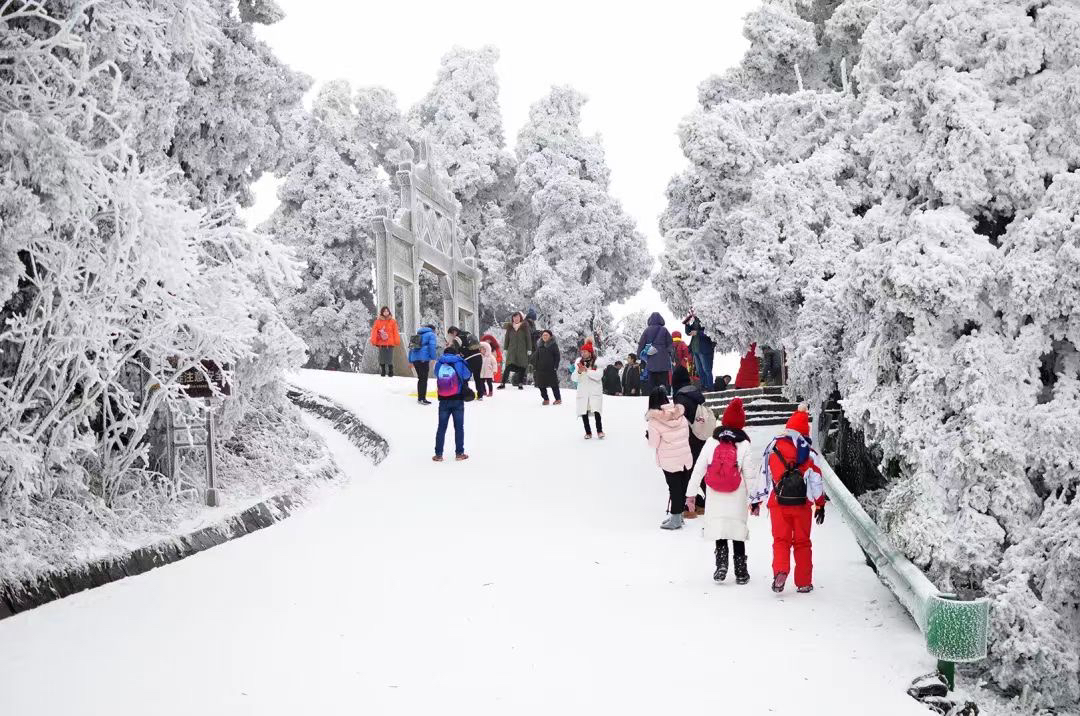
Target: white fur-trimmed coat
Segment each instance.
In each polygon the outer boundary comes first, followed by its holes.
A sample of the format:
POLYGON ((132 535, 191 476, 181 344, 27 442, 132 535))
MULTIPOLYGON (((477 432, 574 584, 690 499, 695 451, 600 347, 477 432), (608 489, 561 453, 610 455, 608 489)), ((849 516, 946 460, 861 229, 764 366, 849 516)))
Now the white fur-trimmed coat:
MULTIPOLYGON (((708 540, 727 539, 742 541, 748 540, 749 494, 757 489, 757 472, 750 469, 750 456, 752 449, 749 441, 742 441, 737 444, 737 464, 742 479, 737 489, 729 493, 720 493, 705 485, 705 512, 703 520, 703 537, 708 540)), ((706 473, 719 442, 711 437, 705 444, 693 471, 688 490, 688 496, 695 495, 706 473)))

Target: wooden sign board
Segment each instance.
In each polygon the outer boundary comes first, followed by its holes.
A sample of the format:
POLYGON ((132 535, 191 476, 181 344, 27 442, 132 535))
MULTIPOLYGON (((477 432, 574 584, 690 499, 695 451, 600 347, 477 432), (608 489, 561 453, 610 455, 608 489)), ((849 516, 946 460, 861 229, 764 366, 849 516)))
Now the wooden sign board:
POLYGON ((231 395, 231 387, 225 380, 222 368, 215 361, 201 360, 202 370, 192 368, 180 374, 177 380, 181 388, 188 397, 195 398, 208 398, 213 397, 215 387, 219 395, 231 395))

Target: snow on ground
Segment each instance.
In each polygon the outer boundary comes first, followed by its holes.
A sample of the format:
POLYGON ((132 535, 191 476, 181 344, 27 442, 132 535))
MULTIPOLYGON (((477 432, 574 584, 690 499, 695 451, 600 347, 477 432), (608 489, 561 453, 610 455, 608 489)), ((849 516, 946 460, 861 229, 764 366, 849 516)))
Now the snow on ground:
POLYGON ((757 714, 926 714, 904 691, 910 679, 933 668, 916 627, 874 575, 835 510, 815 532, 815 593, 773 595, 768 589, 770 544, 767 515, 751 521, 750 585, 713 584, 711 548, 692 521, 678 533, 659 530, 667 489, 644 442, 644 398, 606 398, 604 414, 608 440, 584 442, 571 390, 562 406, 541 407, 536 391, 508 389, 466 408, 467 462, 431 463, 436 407, 415 405, 411 380, 306 371, 296 380, 354 410, 390 440, 391 454, 378 470, 324 423, 319 425, 351 483, 286 521, 162 569, 68 598, 0 622, 0 715, 103 714, 411 714, 654 713, 669 709, 757 714))

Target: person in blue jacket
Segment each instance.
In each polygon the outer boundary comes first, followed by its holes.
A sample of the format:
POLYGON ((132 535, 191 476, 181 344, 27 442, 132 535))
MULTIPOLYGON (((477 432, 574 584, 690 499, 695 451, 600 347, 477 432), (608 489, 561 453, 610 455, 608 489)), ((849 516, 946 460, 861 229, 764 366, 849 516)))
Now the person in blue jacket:
POLYGON ((455 456, 458 461, 465 460, 469 457, 464 451, 464 412, 465 396, 472 374, 465 361, 461 356, 457 345, 452 343, 444 349, 443 354, 435 364, 435 373, 439 404, 439 413, 433 461, 442 463, 446 432, 449 421, 453 418, 455 435, 455 456))
POLYGON ((431 402, 426 399, 430 362, 436 360, 436 338, 434 326, 427 324, 420 327, 416 335, 410 339, 410 349, 407 357, 413 367, 417 377, 417 395, 419 404, 428 406, 431 402), (415 346, 417 339, 419 339, 419 346, 415 346))

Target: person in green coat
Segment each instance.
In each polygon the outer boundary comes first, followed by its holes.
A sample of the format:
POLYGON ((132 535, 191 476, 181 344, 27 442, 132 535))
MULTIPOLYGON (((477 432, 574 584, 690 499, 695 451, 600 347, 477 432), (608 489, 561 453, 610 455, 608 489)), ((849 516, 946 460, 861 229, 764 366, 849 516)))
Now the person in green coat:
POLYGON ((506 332, 503 347, 506 364, 506 368, 503 372, 502 384, 498 388, 503 390, 512 371, 515 375, 512 383, 522 391, 527 368, 530 363, 533 350, 533 345, 530 328, 522 312, 515 312, 508 323, 504 325, 506 332))

